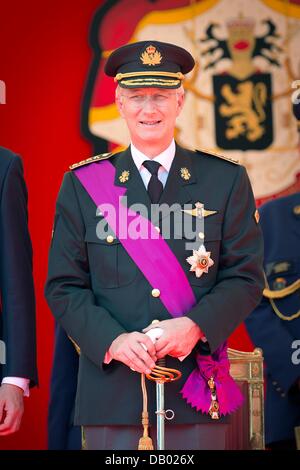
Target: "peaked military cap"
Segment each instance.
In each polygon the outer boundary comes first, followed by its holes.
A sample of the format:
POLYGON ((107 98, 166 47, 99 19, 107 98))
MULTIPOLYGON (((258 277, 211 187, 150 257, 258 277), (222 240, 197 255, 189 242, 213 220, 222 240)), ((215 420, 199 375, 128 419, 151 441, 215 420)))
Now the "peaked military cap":
POLYGON ((109 57, 105 66, 105 73, 109 76, 113 76, 120 86, 124 88, 139 88, 150 87, 167 88, 171 89, 180 87, 185 74, 193 69, 195 62, 191 54, 187 50, 173 44, 156 41, 142 41, 130 44, 117 48, 109 57))

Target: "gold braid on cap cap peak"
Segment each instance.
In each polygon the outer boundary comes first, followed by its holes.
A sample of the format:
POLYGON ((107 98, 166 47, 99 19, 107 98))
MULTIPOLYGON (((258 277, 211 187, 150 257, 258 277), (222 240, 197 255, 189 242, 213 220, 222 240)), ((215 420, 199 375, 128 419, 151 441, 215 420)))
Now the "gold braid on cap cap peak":
POLYGON ((123 78, 128 78, 145 76, 149 76, 153 77, 157 76, 161 76, 179 79, 179 80, 183 80, 185 75, 180 72, 173 72, 153 71, 144 71, 142 72, 140 71, 138 72, 119 73, 115 76, 114 81, 119 81, 125 79, 123 78))
POLYGON ((122 80, 122 84, 125 85, 135 85, 139 86, 143 85, 147 86, 157 85, 157 86, 161 85, 168 86, 174 86, 179 84, 181 80, 164 80, 158 79, 152 78, 154 79, 138 79, 126 80, 122 80))

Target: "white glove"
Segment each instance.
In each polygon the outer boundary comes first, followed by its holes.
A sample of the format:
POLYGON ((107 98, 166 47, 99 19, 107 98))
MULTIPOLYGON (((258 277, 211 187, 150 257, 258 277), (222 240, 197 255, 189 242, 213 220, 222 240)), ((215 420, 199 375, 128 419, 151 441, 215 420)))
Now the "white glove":
POLYGON ((154 328, 145 333, 151 340, 154 343, 158 340, 163 333, 163 329, 158 327, 156 328, 154 328))

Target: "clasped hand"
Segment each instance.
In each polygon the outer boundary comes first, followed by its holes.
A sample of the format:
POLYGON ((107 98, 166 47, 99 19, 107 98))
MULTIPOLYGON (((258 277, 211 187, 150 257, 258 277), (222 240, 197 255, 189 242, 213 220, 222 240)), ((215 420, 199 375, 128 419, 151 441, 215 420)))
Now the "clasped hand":
POLYGON ((142 333, 137 332, 127 333, 123 333, 116 338, 111 345, 109 352, 112 358, 121 362, 137 372, 149 374, 155 365, 156 360, 167 355, 175 357, 187 356, 192 350, 203 334, 199 326, 188 317, 179 318, 166 320, 147 326, 142 333), (156 327, 163 328, 163 333, 159 339, 153 344, 151 340, 145 333, 156 327))

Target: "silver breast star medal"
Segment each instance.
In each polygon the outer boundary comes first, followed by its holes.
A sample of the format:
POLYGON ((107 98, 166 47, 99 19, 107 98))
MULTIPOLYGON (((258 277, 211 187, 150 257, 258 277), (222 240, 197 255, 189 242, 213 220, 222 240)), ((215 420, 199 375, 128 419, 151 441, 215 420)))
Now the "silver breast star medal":
POLYGON ((199 248, 198 250, 193 250, 193 255, 186 258, 187 262, 191 265, 190 271, 195 273, 196 277, 199 278, 201 277, 203 273, 208 273, 208 269, 214 264, 214 261, 210 258, 211 254, 211 252, 207 252, 204 245, 202 244, 199 248))

